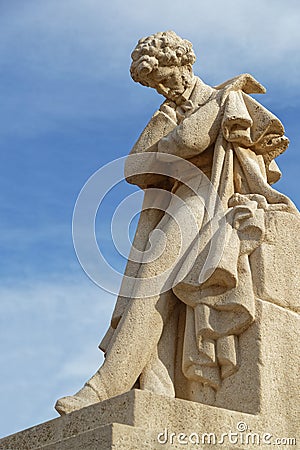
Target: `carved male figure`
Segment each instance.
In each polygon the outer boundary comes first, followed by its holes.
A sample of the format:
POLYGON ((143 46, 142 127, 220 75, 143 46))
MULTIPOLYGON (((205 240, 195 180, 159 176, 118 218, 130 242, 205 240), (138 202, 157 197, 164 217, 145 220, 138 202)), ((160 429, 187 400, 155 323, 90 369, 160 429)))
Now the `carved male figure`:
POLYGON ((130 390, 136 384, 143 389, 148 389, 160 394, 192 399, 195 384, 212 396, 224 379, 232 375, 238 368, 237 356, 238 348, 237 338, 255 319, 254 293, 249 257, 264 239, 264 216, 266 211, 277 210, 295 213, 295 207, 288 199, 270 186, 279 179, 280 173, 274 159, 287 148, 288 142, 282 125, 278 119, 247 94, 264 93, 265 89, 251 75, 241 75, 215 88, 210 87, 193 74, 192 67, 196 59, 190 43, 170 31, 156 34, 140 40, 132 54, 131 74, 134 81, 153 88, 166 99, 150 121, 132 150, 125 171, 126 179, 144 189, 156 187, 170 194, 164 212, 148 208, 154 197, 145 193, 145 210, 141 215, 134 243, 142 252, 147 249, 149 234, 154 230, 162 231, 153 241, 153 255, 164 246, 158 257, 136 263, 128 262, 125 274, 137 280, 128 294, 128 286, 122 286, 109 329, 101 344, 106 357, 103 365, 77 394, 57 400, 56 409, 61 415, 130 390), (222 252, 209 276, 199 282, 199 274, 203 267, 211 237, 207 231, 211 218, 206 215, 208 189, 206 179, 209 179, 220 205, 214 204, 212 209, 216 214, 219 207, 223 208, 226 225, 224 229, 222 252), (181 163, 169 158, 169 154, 182 159, 198 170, 181 176, 181 163), (156 273, 164 274, 155 289, 151 290, 151 281, 156 273), (158 169, 170 162, 173 171, 166 176, 158 169), (137 162, 133 155, 146 155, 150 157, 137 162), (184 240, 180 239, 179 228, 184 228, 184 240))

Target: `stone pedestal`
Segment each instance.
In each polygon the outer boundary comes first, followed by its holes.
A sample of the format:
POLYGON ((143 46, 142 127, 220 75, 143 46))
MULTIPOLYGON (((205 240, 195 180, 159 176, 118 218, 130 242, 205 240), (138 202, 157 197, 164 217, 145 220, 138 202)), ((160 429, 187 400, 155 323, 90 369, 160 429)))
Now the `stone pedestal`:
POLYGON ((299 367, 299 350, 297 346, 299 330, 299 318, 296 313, 265 301, 258 301, 257 310, 257 320, 246 332, 243 338, 248 343, 240 347, 244 349, 243 362, 239 375, 240 379, 232 378, 233 386, 227 386, 227 396, 231 391, 232 401, 232 409, 222 408, 222 396, 225 392, 217 394, 215 406, 156 395, 147 391, 135 390, 34 427, 0 440, 0 450, 102 450, 115 449, 122 450, 199 448, 204 449, 216 448, 223 449, 298 448, 300 440, 296 441, 299 430, 297 410, 299 390, 297 382, 299 367), (246 409, 253 412, 240 412, 246 409))
POLYGON ((167 449, 195 448, 208 449, 214 448, 223 449, 245 448, 250 449, 271 448, 296 448, 296 424, 292 414, 290 423, 278 410, 262 415, 253 415, 224 409, 179 399, 171 399, 153 394, 145 391, 134 390, 120 396, 53 420, 0 440, 0 450, 103 450, 116 449, 120 450, 167 449), (280 445, 276 439, 282 440, 280 445))

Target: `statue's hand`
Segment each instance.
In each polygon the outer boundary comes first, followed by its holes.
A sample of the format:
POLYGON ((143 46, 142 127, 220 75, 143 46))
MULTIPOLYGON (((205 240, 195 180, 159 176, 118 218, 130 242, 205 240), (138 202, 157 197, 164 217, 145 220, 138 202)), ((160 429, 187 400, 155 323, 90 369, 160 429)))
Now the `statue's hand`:
POLYGON ((230 199, 229 198, 228 205, 229 207, 242 206, 242 205, 246 206, 250 205, 251 202, 256 202, 257 204, 257 208, 267 210, 269 205, 268 204, 266 199, 263 195, 257 194, 244 194, 234 193, 230 199))

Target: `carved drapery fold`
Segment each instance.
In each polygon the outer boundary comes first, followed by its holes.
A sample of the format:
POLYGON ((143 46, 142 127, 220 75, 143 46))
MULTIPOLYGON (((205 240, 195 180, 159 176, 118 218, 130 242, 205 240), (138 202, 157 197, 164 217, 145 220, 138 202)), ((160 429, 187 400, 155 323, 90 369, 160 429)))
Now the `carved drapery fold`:
MULTIPOLYGON (((184 335, 182 368, 186 377, 209 385, 217 389, 223 379, 233 374, 238 369, 238 336, 251 324, 255 317, 254 304, 255 299, 249 262, 249 255, 263 241, 264 219, 264 211, 268 209, 281 210, 298 214, 292 202, 285 196, 269 186, 280 178, 280 172, 274 159, 287 148, 288 140, 284 135, 284 128, 277 118, 247 94, 253 92, 264 92, 263 87, 250 76, 243 75, 218 87, 221 91, 221 119, 218 135, 214 144, 212 168, 210 176, 211 183, 218 194, 226 214, 226 240, 225 251, 217 266, 207 267, 213 273, 202 286, 197 277, 202 270, 210 241, 209 215, 199 231, 204 247, 192 270, 182 283, 173 288, 175 295, 186 304, 186 330, 190 331, 184 335), (252 90, 255 83, 259 86, 259 90, 252 90)), ((125 170, 127 180, 143 188, 155 184, 165 189, 158 174, 158 181, 151 173, 147 176, 147 167, 152 170, 157 162, 151 153, 147 159, 147 151, 156 151, 152 145, 163 136, 157 136, 157 129, 165 135, 171 135, 176 123, 159 110, 153 117, 131 153, 144 153, 143 166, 131 168, 130 159, 125 170), (130 175, 136 171, 142 175, 130 175)), ((117 323, 127 305, 127 299, 119 297, 113 317, 117 323)), ((197 126, 197 111, 193 112, 191 104, 187 111, 183 110, 180 122, 192 117, 197 126)), ((143 372, 151 379, 151 363, 143 372)), ((174 148, 173 154, 181 155, 181 147, 174 148)), ((210 217, 214 211, 214 205, 209 205, 210 217)), ((104 339, 101 347, 105 350, 107 346, 104 339)), ((148 212, 142 212, 141 223, 144 216, 148 212)), ((159 217, 160 211, 152 212, 159 217)), ((172 191, 176 194, 176 186, 172 191)))
POLYGON ((203 249, 204 255, 200 254, 192 270, 186 278, 173 289, 175 295, 187 304, 187 308, 182 367, 183 373, 187 378, 207 384, 216 389, 220 386, 221 380, 233 374, 238 369, 237 340, 237 335, 241 334, 254 320, 255 312, 255 301, 251 273, 248 256, 262 241, 264 233, 264 214, 256 202, 243 197, 249 204, 234 206, 227 214, 225 251, 213 273, 204 283, 199 284, 199 274, 203 265, 203 261, 207 254, 206 248, 203 249))
MULTIPOLYGON (((225 211, 225 250, 217 266, 207 267, 212 274, 201 284, 201 273, 208 253, 207 248, 210 242, 205 237, 205 228, 209 229, 210 219, 208 215, 201 231, 204 238, 203 249, 187 277, 173 289, 175 295, 187 305, 182 367, 183 374, 190 380, 198 381, 215 389, 220 386, 221 380, 233 374, 238 368, 238 337, 255 319, 255 300, 249 256, 260 244, 264 237, 264 210, 273 209, 296 213, 296 209, 291 201, 284 195, 272 188, 268 182, 266 164, 271 161, 268 152, 278 155, 286 148, 288 141, 283 135, 284 129, 279 120, 264 108, 242 92, 232 91, 226 96, 221 129, 215 145, 211 181, 218 194, 225 211)), ((208 209, 214 212, 214 205, 210 205, 208 209)))

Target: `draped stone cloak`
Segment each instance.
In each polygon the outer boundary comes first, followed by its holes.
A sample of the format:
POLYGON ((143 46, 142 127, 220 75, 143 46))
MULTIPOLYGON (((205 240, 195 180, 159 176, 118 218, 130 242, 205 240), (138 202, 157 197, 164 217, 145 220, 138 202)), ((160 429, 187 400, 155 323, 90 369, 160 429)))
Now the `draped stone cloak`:
MULTIPOLYGON (((168 115, 167 102, 155 113, 132 150, 131 155, 160 150, 184 158, 200 168, 208 177, 221 202, 225 219, 223 227, 224 250, 220 259, 208 266, 206 279, 202 282, 199 277, 207 258, 207 251, 213 237, 210 231, 210 219, 206 217, 199 232, 203 240, 199 254, 191 269, 181 282, 173 288, 173 294, 186 306, 184 335, 182 339, 181 370, 186 379, 196 381, 217 390, 223 379, 233 374, 238 368, 237 354, 238 348, 237 338, 255 319, 255 298, 249 257, 264 239, 265 213, 269 208, 297 214, 296 209, 288 198, 271 187, 281 176, 274 159, 289 146, 281 122, 248 94, 253 93, 264 93, 265 89, 250 75, 243 74, 215 88, 210 88, 197 78, 191 91, 187 93, 181 106, 176 108, 176 119, 168 115), (166 145, 159 147, 160 140, 165 140, 166 145)), ((147 187, 158 187, 176 192, 176 182, 171 178, 152 174, 156 164, 162 164, 158 158, 143 160, 143 167, 136 167, 139 163, 129 158, 125 170, 126 180, 145 189, 145 203, 147 203, 147 187)), ((164 213, 154 209, 147 209, 141 213, 133 245, 141 251, 146 248, 149 234, 157 225, 164 213)), ((111 326, 100 345, 104 352, 125 308, 130 307, 130 300, 119 295, 113 315, 111 326)), ((148 381, 141 387, 151 386, 151 375, 155 361, 145 368, 141 378, 148 381)), ((139 268, 138 264, 130 261, 130 255, 125 274, 132 277, 136 276, 139 268)))

